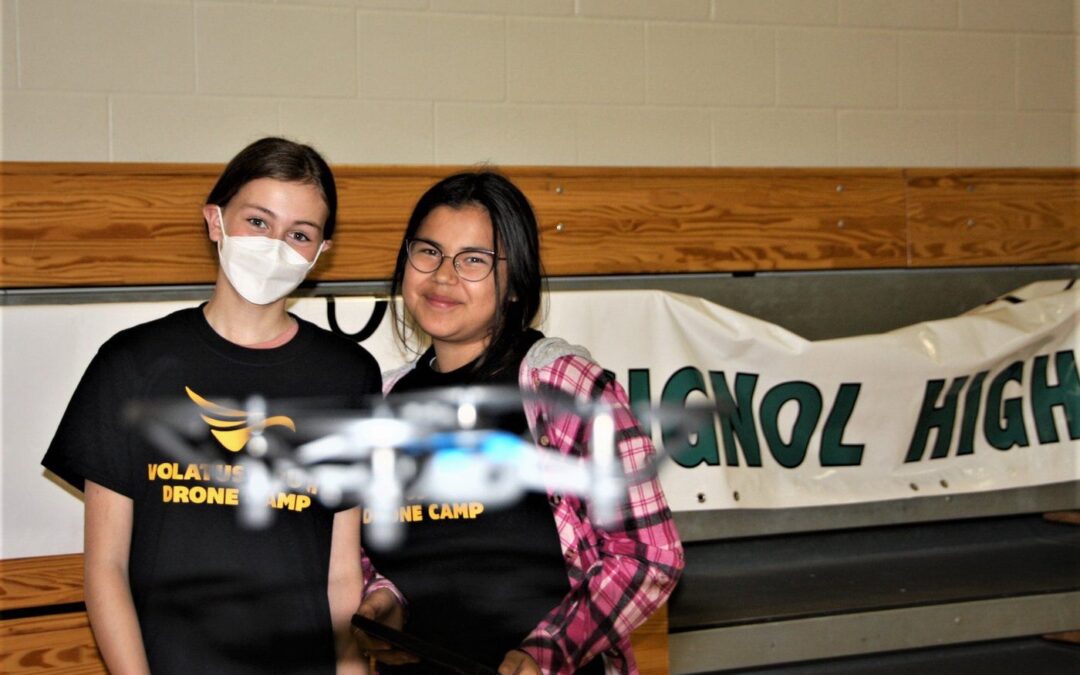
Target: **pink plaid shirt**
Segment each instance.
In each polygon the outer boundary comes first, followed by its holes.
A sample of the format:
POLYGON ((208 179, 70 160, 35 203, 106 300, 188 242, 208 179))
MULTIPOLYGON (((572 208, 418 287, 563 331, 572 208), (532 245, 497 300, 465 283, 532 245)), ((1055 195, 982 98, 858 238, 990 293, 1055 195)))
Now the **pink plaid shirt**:
MULTIPOLYGON (((589 519, 587 506, 580 497, 548 493, 569 578, 570 591, 524 639, 518 647, 532 656, 545 674, 570 674, 599 654, 603 655, 607 674, 638 672, 628 636, 670 597, 684 566, 683 550, 658 479, 646 476, 628 486, 629 498, 615 524, 602 530, 589 519)), ((556 389, 583 402, 600 401, 610 407, 615 423, 616 449, 626 475, 636 475, 655 454, 653 444, 631 413, 626 395, 611 373, 602 369, 583 348, 573 346, 558 338, 545 338, 534 344, 520 366, 519 383, 525 393, 556 389)), ((590 429, 589 420, 546 403, 544 397, 528 397, 525 404, 526 417, 535 442, 568 455, 587 456, 590 429)), ((364 554, 365 594, 384 587, 402 597, 390 581, 379 575, 364 554)), ((385 377, 384 391, 388 391, 412 366, 408 366, 385 377)))

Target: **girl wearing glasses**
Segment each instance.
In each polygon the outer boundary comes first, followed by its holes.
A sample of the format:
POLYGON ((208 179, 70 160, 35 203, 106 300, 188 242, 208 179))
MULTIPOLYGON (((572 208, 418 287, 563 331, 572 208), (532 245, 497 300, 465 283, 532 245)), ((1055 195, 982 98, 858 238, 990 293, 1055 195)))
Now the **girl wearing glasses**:
MULTIPOLYGON (((579 496, 530 493, 510 508, 481 509, 475 517, 441 517, 445 512, 415 495, 425 517, 407 522, 404 544, 395 550, 364 552, 365 598, 358 613, 437 643, 504 673, 636 673, 628 635, 668 598, 683 568, 683 552, 659 483, 652 479, 634 483, 616 525, 603 530, 589 519, 587 506, 579 496)), ((615 411, 617 450, 625 468, 638 467, 654 453, 651 442, 631 415, 623 388, 581 348, 543 335, 532 327, 541 305, 541 268, 536 218, 527 199, 515 185, 495 172, 452 174, 422 195, 409 220, 392 279, 392 294, 402 299, 407 316, 395 316, 396 337, 406 345, 421 335, 430 343, 416 361, 388 375, 383 387, 390 395, 441 387, 488 384, 516 384, 526 392, 554 388, 580 399, 600 398, 615 411)), ((587 452, 588 420, 546 407, 538 397, 525 397, 523 408, 496 421, 501 430, 530 435, 538 445, 567 455, 587 452)), ((379 672, 423 673, 431 668, 367 635, 357 634, 361 648, 383 663, 379 672)))

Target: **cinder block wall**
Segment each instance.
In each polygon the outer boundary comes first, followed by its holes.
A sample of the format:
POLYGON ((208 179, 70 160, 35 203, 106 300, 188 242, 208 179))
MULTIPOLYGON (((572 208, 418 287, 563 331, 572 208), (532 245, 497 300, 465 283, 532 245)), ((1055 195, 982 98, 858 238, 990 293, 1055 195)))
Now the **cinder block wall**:
POLYGON ((2 159, 9 160, 197 162, 225 160, 245 143, 263 134, 283 134, 316 144, 335 163, 457 164, 490 161, 501 164, 746 166, 1067 166, 1080 164, 1078 75, 1080 0, 2 0, 2 159))

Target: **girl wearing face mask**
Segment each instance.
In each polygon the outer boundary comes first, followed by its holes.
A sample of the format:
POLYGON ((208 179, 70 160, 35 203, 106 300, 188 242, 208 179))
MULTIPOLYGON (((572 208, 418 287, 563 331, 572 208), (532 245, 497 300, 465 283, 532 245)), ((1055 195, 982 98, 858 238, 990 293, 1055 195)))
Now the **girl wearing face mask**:
MULTIPOLYGON (((604 530, 591 520, 585 500, 573 495, 528 494, 511 507, 473 509, 474 517, 445 518, 437 505, 415 498, 424 517, 401 523, 407 529, 402 546, 387 551, 365 550, 365 597, 360 614, 427 639, 503 673, 637 673, 628 635, 668 598, 683 568, 683 552, 658 480, 639 478, 632 485, 615 525, 604 530)), ((414 363, 387 375, 384 388, 390 396, 442 387, 489 384, 516 385, 528 394, 553 388, 580 400, 601 400, 614 411, 618 456, 631 474, 655 453, 649 438, 634 419, 622 387, 582 349, 532 329, 541 303, 541 269, 536 218, 526 198, 509 180, 493 172, 451 175, 426 191, 413 211, 397 259, 391 293, 401 298, 408 315, 395 321, 400 341, 409 343, 408 326, 417 329, 430 343, 414 363)), ((542 397, 525 396, 524 408, 485 422, 507 431, 530 436, 537 445, 562 454, 587 454, 590 420, 551 407, 542 397)), ((431 673, 431 666, 359 632, 360 647, 384 663, 379 673, 431 673)))
POLYGON ((42 464, 85 494, 85 598, 93 632, 111 673, 302 673, 367 672, 348 637, 348 620, 360 599, 358 508, 331 512, 313 497, 314 486, 292 483, 276 501, 269 527, 251 528, 237 519, 246 499, 240 460, 250 437, 273 424, 295 431, 296 421, 274 408, 275 402, 317 400, 330 406, 355 406, 379 390, 381 380, 375 359, 358 345, 287 313, 286 298, 331 245, 337 208, 336 187, 328 165, 314 149, 281 138, 264 138, 248 146, 229 162, 202 209, 211 241, 216 243, 220 266, 211 298, 206 303, 118 333, 99 349, 73 396, 42 464), (197 445, 214 460, 196 463, 163 451, 124 418, 132 403, 160 404, 167 400, 183 413, 197 445), (267 400, 266 420, 248 418, 244 406, 255 395, 267 400))

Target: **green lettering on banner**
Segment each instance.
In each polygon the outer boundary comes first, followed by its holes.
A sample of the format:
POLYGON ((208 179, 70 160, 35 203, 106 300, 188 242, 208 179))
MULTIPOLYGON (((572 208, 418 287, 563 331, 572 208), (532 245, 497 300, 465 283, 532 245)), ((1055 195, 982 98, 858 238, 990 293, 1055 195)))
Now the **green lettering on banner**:
POLYGON ((760 421, 763 435, 771 453, 778 463, 787 468, 797 468, 805 459, 810 440, 822 412, 822 399, 820 391, 811 383, 800 381, 794 381, 776 385, 767 392, 762 400, 760 421), (779 431, 779 414, 782 408, 791 401, 798 404, 798 412, 792 430, 790 443, 784 443, 779 431))
POLYGON ((974 440, 976 425, 981 401, 983 382, 990 371, 981 371, 972 378, 964 397, 964 406, 961 424, 961 430, 957 456, 970 454, 974 453, 974 440))
POLYGON ((826 420, 822 435, 822 445, 820 453, 820 466, 859 466, 865 446, 861 444, 843 444, 844 432, 854 409, 861 387, 860 383, 843 383, 839 388, 832 408, 826 420))
POLYGON ((905 460, 906 463, 922 460, 931 429, 937 430, 932 458, 939 458, 947 456, 951 441, 956 415, 956 400, 968 377, 962 376, 953 381, 941 406, 936 405, 939 396, 945 385, 945 379, 928 380, 920 412, 905 460))
POLYGON ((988 390, 984 422, 984 432, 987 442, 993 447, 999 450, 1008 450, 1015 446, 1027 447, 1029 443, 1022 413, 1022 401, 1017 396, 1003 401, 1004 389, 1008 382, 1022 383, 1023 362, 1015 361, 993 379, 988 390))
POLYGON ((1053 408, 1062 407, 1065 417, 1070 439, 1077 440, 1080 436, 1080 385, 1073 351, 1060 351, 1055 354, 1055 366, 1057 385, 1047 384, 1048 356, 1037 356, 1034 362, 1031 380, 1031 406, 1038 438, 1040 443, 1057 443, 1059 438, 1053 415, 1053 408))
MULTIPOLYGON (((690 438, 671 424, 661 424, 661 433, 664 446, 679 465, 690 468, 702 463, 710 465, 719 465, 719 457, 714 426, 711 420, 701 426, 695 438, 690 438)), ((705 393, 704 379, 700 371, 693 367, 687 366, 675 372, 665 384, 661 396, 661 402, 668 405, 677 404, 684 404, 689 395, 695 391, 705 393)))
POLYGON ((737 436, 748 466, 761 467, 759 442, 755 422, 753 406, 753 397, 758 375, 751 373, 735 373, 735 398, 732 397, 723 371, 708 371, 717 403, 721 410, 720 417, 720 425, 727 465, 739 466, 738 448, 735 441, 737 436))
POLYGON ((647 434, 651 436, 652 423, 649 414, 651 403, 651 383, 649 369, 629 369, 628 374, 628 400, 633 412, 642 425, 647 434))

